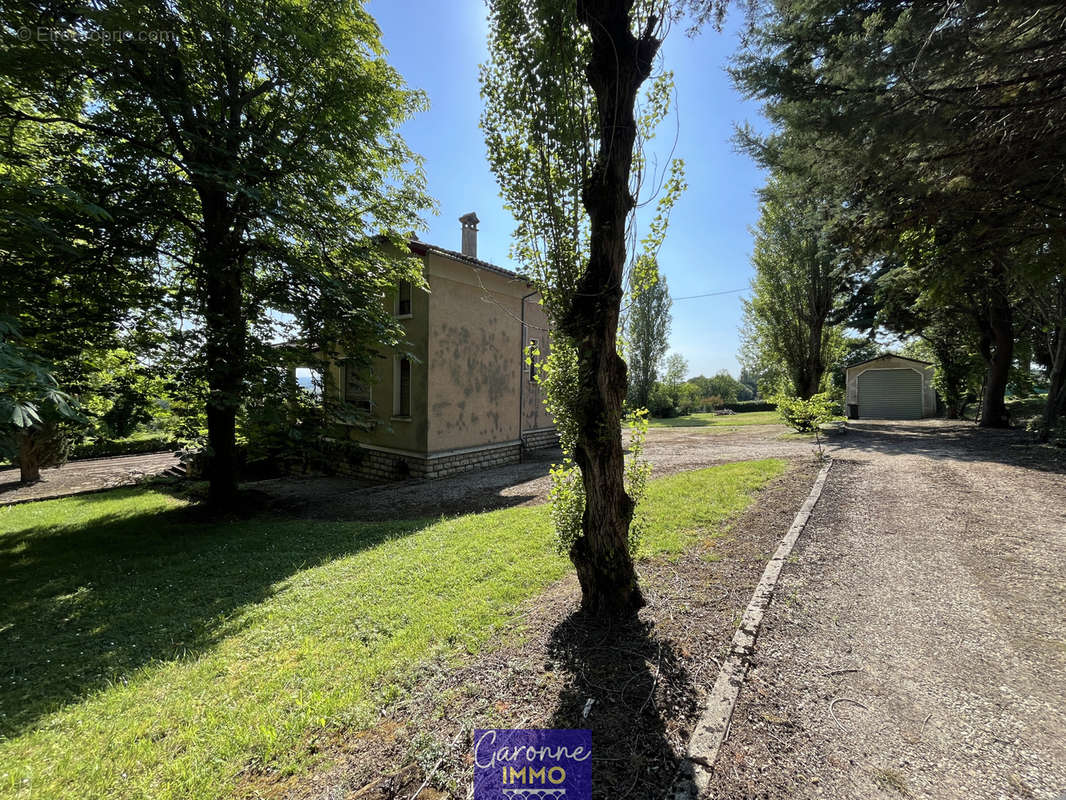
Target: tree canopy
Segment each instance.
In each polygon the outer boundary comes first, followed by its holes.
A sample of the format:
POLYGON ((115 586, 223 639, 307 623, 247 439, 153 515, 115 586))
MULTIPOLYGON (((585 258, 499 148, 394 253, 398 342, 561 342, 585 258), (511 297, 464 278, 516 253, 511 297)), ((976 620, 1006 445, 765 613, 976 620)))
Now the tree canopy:
MULTIPOLYGON (((60 9, 45 3, 21 3, 4 9, 9 24, 35 30, 76 30, 74 37, 35 36, 3 50, 4 83, 0 118, 11 128, 50 138, 65 132, 84 145, 59 151, 99 177, 92 201, 112 217, 143 217, 135 253, 148 260, 178 323, 184 384, 204 387, 213 503, 221 507, 232 503, 237 484, 236 417, 256 367, 270 365, 277 339, 297 340, 309 353, 338 342, 352 358, 366 353, 367 345, 395 341, 397 331, 381 305, 380 294, 400 277, 419 279, 411 262, 389 256, 377 238, 418 226, 418 212, 429 205, 416 159, 395 131, 399 124, 424 106, 424 97, 407 89, 399 75, 385 62, 377 25, 357 1, 333 0, 265 6, 240 0, 222 5, 185 0, 151 7, 125 2, 60 9), (116 41, 91 34, 129 31, 116 41)), ((94 259, 93 276, 105 274, 103 264, 94 259)), ((101 294, 86 285, 84 296, 101 294)))
MULTIPOLYGON (((826 239, 850 257, 871 282, 864 301, 880 304, 880 284, 893 269, 910 269, 930 297, 970 297, 967 314, 978 327, 979 349, 986 364, 981 425, 1007 425, 1004 397, 1014 355, 1017 321, 1027 303, 1022 287, 1049 278, 1039 265, 1050 260, 1061 274, 1066 210, 1063 137, 1054 134, 1066 120, 1066 12, 1061 5, 1002 3, 862 3, 851 0, 782 0, 766 5, 737 58, 733 74, 741 90, 762 102, 775 131, 764 138, 747 129, 740 133, 741 144, 776 173, 804 181, 811 195, 831 200, 834 211, 824 227, 826 239)), ((1062 315, 1050 324, 1061 331, 1062 315)))

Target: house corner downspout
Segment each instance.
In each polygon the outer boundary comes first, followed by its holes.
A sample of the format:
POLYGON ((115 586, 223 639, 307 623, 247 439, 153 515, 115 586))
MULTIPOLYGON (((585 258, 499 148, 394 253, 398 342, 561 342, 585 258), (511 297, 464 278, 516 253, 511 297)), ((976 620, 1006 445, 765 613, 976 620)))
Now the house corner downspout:
POLYGON ((524 458, 525 444, 523 435, 524 387, 525 380, 521 368, 521 364, 524 359, 524 352, 526 344, 525 311, 525 306, 527 299, 539 293, 536 289, 521 298, 520 318, 521 322, 520 337, 520 351, 519 394, 518 409, 519 423, 518 428, 520 444, 520 464, 524 458))

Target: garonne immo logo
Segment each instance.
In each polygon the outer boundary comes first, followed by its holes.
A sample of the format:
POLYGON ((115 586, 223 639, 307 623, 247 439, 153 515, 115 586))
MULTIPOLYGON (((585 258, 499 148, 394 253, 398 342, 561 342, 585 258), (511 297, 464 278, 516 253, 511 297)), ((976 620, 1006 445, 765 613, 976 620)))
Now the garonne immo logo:
POLYGON ((474 800, 591 800, 591 731, 566 729, 491 729, 475 730, 473 743, 475 772, 474 777, 474 800))

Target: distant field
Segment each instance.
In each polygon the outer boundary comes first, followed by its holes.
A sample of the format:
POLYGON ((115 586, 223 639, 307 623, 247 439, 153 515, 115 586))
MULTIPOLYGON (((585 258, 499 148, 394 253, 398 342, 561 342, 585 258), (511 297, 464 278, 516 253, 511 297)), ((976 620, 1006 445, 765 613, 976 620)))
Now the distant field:
POLYGON ((729 415, 716 415, 712 413, 698 413, 680 417, 665 419, 655 418, 649 419, 649 426, 655 428, 678 427, 690 427, 728 429, 750 425, 782 424, 777 411, 760 411, 740 413, 729 415))

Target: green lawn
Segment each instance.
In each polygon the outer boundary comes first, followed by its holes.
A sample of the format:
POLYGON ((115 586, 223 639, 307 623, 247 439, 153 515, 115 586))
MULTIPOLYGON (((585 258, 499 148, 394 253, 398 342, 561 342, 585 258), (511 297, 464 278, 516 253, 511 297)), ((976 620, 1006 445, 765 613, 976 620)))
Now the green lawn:
MULTIPOLYGON (((381 708, 402 696, 420 664, 436 656, 458 658, 490 643, 494 633, 513 619, 517 605, 566 573, 570 564, 552 551, 545 507, 516 508, 449 519, 362 523, 267 519, 209 525, 190 522, 179 499, 149 489, 130 489, 0 509, 0 569, 4 582, 0 606, 0 795, 21 798, 211 798, 228 796, 248 765, 298 772, 314 758, 306 744, 322 730, 373 725, 381 708)), ((780 460, 733 464, 652 481, 646 507, 649 525, 641 556, 675 552, 713 537, 724 520, 748 504, 753 491, 786 468, 780 460)))
POLYGON ((731 415, 716 415, 712 413, 697 413, 686 416, 666 419, 654 418, 649 420, 649 426, 654 428, 665 427, 695 427, 725 430, 731 430, 741 426, 752 425, 781 424, 781 419, 776 411, 760 411, 739 413, 731 415))

